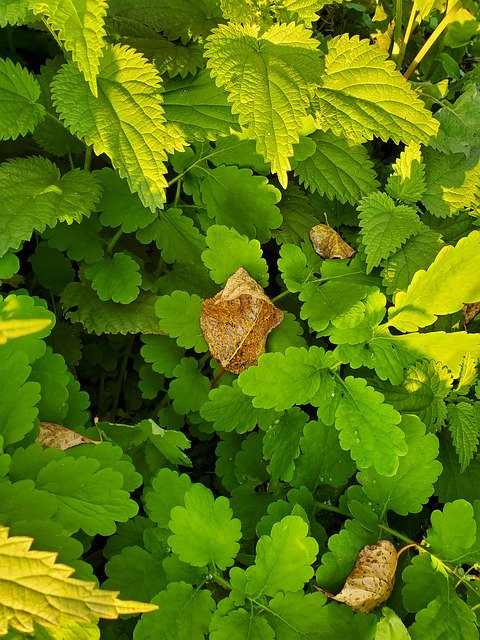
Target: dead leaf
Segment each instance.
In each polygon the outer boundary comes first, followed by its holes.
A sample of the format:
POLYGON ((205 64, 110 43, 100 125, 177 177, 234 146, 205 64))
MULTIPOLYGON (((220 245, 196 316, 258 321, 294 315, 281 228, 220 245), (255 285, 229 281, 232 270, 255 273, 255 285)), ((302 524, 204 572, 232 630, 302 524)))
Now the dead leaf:
POLYGON ((201 328, 211 353, 224 369, 233 373, 238 373, 257 363, 258 358, 265 350, 265 344, 268 333, 283 320, 283 312, 274 306, 261 287, 248 273, 244 268, 239 268, 227 281, 224 288, 212 298, 203 301, 200 322, 201 328))
POLYGON ((355 611, 369 612, 384 603, 390 596, 394 585, 397 562, 397 553, 393 544, 386 540, 381 540, 375 544, 367 545, 359 552, 356 562, 341 591, 336 595, 331 597, 336 601, 345 603, 355 611))
POLYGON ((96 442, 69 429, 57 424, 49 422, 39 422, 40 432, 36 439, 36 441, 44 448, 55 448, 65 450, 81 444, 92 443, 97 444, 96 442))
POLYGON ((463 306, 463 310, 464 324, 465 326, 469 324, 476 316, 476 315, 480 313, 480 302, 475 302, 473 303, 466 304, 463 306))
POLYGON ((324 258, 328 259, 337 258, 344 259, 352 257, 356 252, 351 246, 342 239, 335 229, 325 224, 319 224, 310 229, 309 234, 313 247, 317 254, 324 258))

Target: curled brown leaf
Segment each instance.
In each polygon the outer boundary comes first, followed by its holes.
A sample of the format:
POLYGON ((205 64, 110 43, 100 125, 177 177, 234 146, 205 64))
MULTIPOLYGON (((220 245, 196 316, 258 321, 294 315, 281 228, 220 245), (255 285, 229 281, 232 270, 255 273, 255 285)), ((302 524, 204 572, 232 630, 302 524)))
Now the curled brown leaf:
POLYGON ((86 437, 60 425, 49 422, 40 422, 39 427, 40 430, 36 440, 44 448, 57 448, 62 450, 66 450, 81 444, 92 443, 96 443, 96 442, 86 437))
POLYGON ((317 254, 326 259, 338 258, 343 259, 350 258, 355 254, 355 250, 347 243, 345 242, 335 229, 325 224, 319 224, 310 229, 309 234, 313 247, 317 254))

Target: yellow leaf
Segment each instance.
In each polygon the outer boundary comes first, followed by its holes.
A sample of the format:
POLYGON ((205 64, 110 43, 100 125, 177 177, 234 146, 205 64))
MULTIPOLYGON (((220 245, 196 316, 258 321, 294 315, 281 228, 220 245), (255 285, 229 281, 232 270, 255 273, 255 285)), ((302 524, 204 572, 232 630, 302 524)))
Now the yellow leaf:
POLYGON ((46 628, 59 628, 64 622, 95 622, 100 618, 116 619, 119 615, 154 611, 158 606, 132 601, 122 601, 117 598, 118 592, 97 589, 95 583, 73 578, 74 569, 66 565, 55 563, 57 553, 30 550, 33 538, 21 536, 9 537, 7 527, 0 526, 0 635, 6 635, 10 628, 22 633, 33 633, 35 623, 46 628))
POLYGON ((51 324, 51 320, 47 319, 26 319, 24 320, 12 320, 0 321, 0 345, 4 344, 11 339, 25 336, 42 330, 51 324))

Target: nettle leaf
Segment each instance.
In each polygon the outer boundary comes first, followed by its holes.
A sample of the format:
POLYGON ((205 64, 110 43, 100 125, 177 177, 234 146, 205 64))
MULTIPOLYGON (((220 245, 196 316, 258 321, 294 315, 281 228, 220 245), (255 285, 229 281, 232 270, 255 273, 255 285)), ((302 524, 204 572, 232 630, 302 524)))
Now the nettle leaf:
POLYGON ((235 228, 239 233, 244 234, 250 238, 257 237, 261 243, 267 242, 271 235, 271 229, 278 227, 282 220, 277 204, 281 196, 280 191, 268 182, 267 178, 253 174, 251 170, 247 168, 239 169, 235 166, 222 166, 206 171, 202 171, 202 181, 200 187, 202 198, 209 216, 215 219, 217 224, 235 228))
POLYGON ((236 124, 236 119, 232 114, 225 90, 216 86, 207 70, 202 70, 195 75, 189 75, 185 78, 174 78, 165 83, 163 93, 165 116, 169 122, 175 123, 187 141, 200 140, 214 140, 221 135, 227 135, 236 124))
POLYGON ((100 198, 100 186, 95 177, 85 171, 78 169, 69 172, 61 177, 57 166, 45 158, 36 157, 14 159, 0 164, 0 203, 2 207, 2 213, 0 225, 0 256, 4 255, 9 248, 18 249, 22 241, 30 239, 33 231, 43 232, 47 226, 52 227, 59 221, 73 222, 81 220, 83 216, 89 216, 100 198))
MULTIPOLYGON (((245 593, 252 598, 257 598, 263 596, 274 596, 279 592, 295 592, 303 589, 305 583, 309 581, 314 572, 311 566, 315 560, 318 552, 318 545, 315 539, 308 536, 308 524, 298 516, 286 516, 272 527, 271 534, 262 536, 257 543, 256 550, 255 564, 249 567, 245 572, 245 593)), ((229 574, 239 576, 240 569, 234 567, 229 574)))
POLYGON ((174 340, 167 336, 144 335, 140 337, 144 344, 140 351, 142 356, 147 363, 151 363, 153 371, 164 375, 169 378, 173 377, 173 371, 179 363, 181 358, 184 354, 184 349, 178 346, 174 340))
POLYGON ((38 123, 42 121, 45 115, 45 108, 39 101, 41 92, 39 83, 32 74, 18 64, 14 64, 10 59, 0 59, 0 90, 2 97, 0 101, 0 140, 15 139, 19 136, 23 136, 32 131, 38 123))
POLYGON ((403 242, 409 237, 420 230, 422 224, 415 208, 405 205, 396 205, 393 199, 386 194, 378 192, 374 192, 364 198, 358 208, 360 212, 359 218, 361 229, 361 235, 367 258, 367 273, 380 264, 382 260, 398 249, 403 242))
POLYGON ((114 167, 122 178, 126 178, 131 190, 138 193, 143 205, 153 210, 162 207, 165 201, 166 173, 165 161, 168 152, 183 148, 183 140, 179 136, 173 140, 166 129, 160 94, 160 79, 154 66, 133 49, 118 45, 112 46, 108 45, 100 62, 98 78, 98 98, 92 94, 79 69, 71 63, 64 65, 51 84, 54 103, 65 123, 72 132, 94 148, 96 155, 106 153, 110 158, 114 167))
POLYGON ((430 552, 444 561, 456 565, 473 564, 479 561, 479 551, 477 541, 477 530, 478 510, 475 518, 474 509, 471 503, 462 499, 444 504, 443 511, 434 510, 431 515, 431 526, 427 534, 427 541, 430 552))
POLYGON ((61 294, 61 301, 67 318, 74 322, 80 322, 87 331, 99 335, 104 333, 123 334, 132 333, 155 334, 162 333, 158 326, 158 320, 155 314, 155 304, 158 299, 156 295, 145 292, 141 292, 137 299, 128 305, 114 302, 111 300, 101 301, 96 294, 89 286, 79 283, 70 283, 61 294))
POLYGON ((187 490, 184 497, 185 507, 177 506, 172 509, 169 527, 173 534, 168 539, 168 544, 174 552, 178 554, 181 560, 195 566, 205 567, 212 564, 223 570, 232 565, 240 547, 238 541, 241 537, 240 520, 233 518, 228 499, 222 496, 214 499, 212 492, 202 485, 196 484, 187 490))
POLYGON ((135 627, 133 634, 133 640, 152 640, 156 638, 188 638, 192 640, 202 640, 208 636, 209 626, 212 614, 215 609, 215 603, 209 590, 196 588, 190 584, 182 582, 172 582, 162 591, 152 599, 151 603, 159 609, 151 615, 142 617, 135 627))
POLYGON ((313 494, 319 485, 327 484, 338 487, 346 484, 348 479, 353 475, 356 469, 354 461, 340 446, 338 432, 331 426, 326 426, 319 421, 312 421, 305 425, 302 437, 299 442, 301 453, 295 463, 295 469, 290 484, 295 487, 306 486, 313 494))
POLYGON ((97 97, 97 89, 96 78, 99 68, 105 38, 104 19, 107 11, 108 5, 106 0, 85 0, 81 3, 70 0, 55 0, 46 2, 38 0, 30 4, 31 10, 37 15, 44 13, 46 22, 52 31, 58 32, 58 37, 67 51, 71 52, 73 61, 82 73, 93 95, 97 97))
POLYGON ((201 301, 200 297, 194 294, 190 295, 184 291, 175 291, 170 295, 159 297, 155 307, 155 312, 160 320, 159 323, 160 329, 176 340, 177 344, 182 347, 189 348, 194 348, 197 353, 201 353, 207 351, 207 346, 200 325, 200 318, 202 311, 201 301))
POLYGON ((211 387, 210 380, 201 374, 197 360, 190 358, 182 358, 180 362, 173 371, 174 378, 171 382, 169 388, 169 394, 173 401, 173 407, 176 412, 181 415, 186 414, 192 411, 198 411, 207 399, 211 387))
POLYGON ((162 250, 162 259, 169 264, 177 261, 196 264, 200 261, 200 255, 205 246, 205 241, 191 218, 184 214, 180 208, 170 208, 164 211, 159 211, 158 216, 150 225, 137 231, 136 236, 140 243, 146 244, 154 241, 157 247, 162 250))
POLYGON ((262 287, 266 287, 268 283, 268 269, 266 261, 262 256, 262 249, 258 240, 249 240, 247 236, 239 234, 235 229, 217 225, 212 225, 207 229, 206 240, 207 249, 202 254, 202 261, 209 270, 211 279, 218 284, 224 284, 229 277, 241 267, 245 268, 248 272, 262 287))
POLYGON ((306 116, 312 90, 318 82, 321 65, 317 42, 305 26, 290 24, 274 24, 260 35, 259 26, 234 24, 222 25, 214 30, 207 40, 205 56, 208 60, 208 65, 218 85, 224 87, 228 91, 233 113, 238 114, 240 126, 247 128, 249 135, 256 140, 256 149, 271 165, 272 172, 278 174, 280 184, 285 188, 287 184, 287 172, 290 168, 289 157, 293 156, 293 144, 298 142, 302 119, 306 116))
POLYGON ((454 446, 459 458, 461 469, 461 473, 465 471, 478 448, 478 444, 480 436, 480 409, 477 402, 473 405, 466 402, 461 402, 454 404, 449 404, 447 407, 448 424, 454 446))
POLYGON ((440 640, 444 638, 462 638, 462 640, 476 640, 478 636, 478 630, 475 613, 458 595, 450 594, 439 596, 430 602, 427 607, 417 613, 414 624, 408 629, 412 640, 440 640))
POLYGON ((405 455, 408 449, 402 429, 398 426, 401 420, 400 414, 390 405, 383 402, 384 396, 368 386, 366 380, 350 376, 342 381, 337 381, 338 391, 340 395, 335 415, 336 419, 335 426, 340 432, 339 439, 341 447, 345 450, 349 450, 359 469, 365 469, 373 466, 379 474, 386 476, 393 476, 397 471, 399 463, 399 457, 405 455))
POLYGON ((448 104, 437 111, 434 116, 440 121, 440 129, 434 143, 434 147, 445 153, 463 153, 468 157, 472 148, 478 145, 478 141, 480 134, 479 122, 480 112, 480 94, 475 83, 471 83, 453 104, 448 104))
POLYGON ((425 426, 415 415, 405 415, 399 427, 405 432, 405 441, 409 451, 399 459, 398 467, 394 476, 388 477, 379 473, 373 468, 366 469, 357 475, 357 479, 363 486, 363 490, 370 500, 377 502, 382 508, 383 513, 390 509, 401 515, 420 512, 423 506, 433 493, 435 483, 442 470, 442 464, 437 460, 439 446, 437 437, 432 434, 425 434, 425 426))
POLYGON ((309 136, 315 143, 316 148, 314 153, 304 160, 297 163, 295 174, 305 186, 331 199, 337 198, 342 203, 349 202, 355 205, 360 198, 375 190, 379 185, 376 179, 373 164, 365 148, 361 145, 343 137, 339 137, 330 131, 324 132, 318 131, 309 136))
POLYGON ((423 152, 425 167, 425 173, 426 189, 422 201, 426 208, 433 216, 441 218, 451 216, 460 211, 467 209, 475 204, 478 198, 478 187, 480 176, 480 149, 475 148, 467 158, 464 153, 450 154, 443 154, 427 147, 423 152))
POLYGON ((421 200, 425 192, 426 187, 425 178, 425 166, 422 161, 422 157, 419 144, 411 144, 404 149, 397 160, 392 166, 392 175, 389 176, 385 189, 387 194, 395 200, 399 200, 408 204, 413 204, 421 200))
POLYGON ((266 432, 264 437, 263 448, 264 459, 268 460, 267 469, 272 479, 280 479, 290 483, 292 479, 295 467, 295 461, 300 454, 299 442, 303 432, 303 429, 308 420, 308 415, 296 407, 286 411, 281 417, 273 422, 266 432))
POLYGON ((278 229, 273 231, 273 235, 278 243, 288 243, 298 245, 308 237, 309 230, 318 222, 318 216, 308 199, 305 196, 305 192, 297 185, 291 183, 283 193, 279 206, 283 221, 278 229))
POLYGON ((335 364, 334 358, 319 347, 313 346, 308 349, 301 347, 288 347, 284 353, 267 353, 259 357, 258 365, 250 367, 241 373, 238 379, 238 384, 244 393, 253 397, 252 403, 254 407, 269 409, 274 407, 278 412, 296 405, 306 404, 313 399, 326 379, 330 377, 329 368, 335 364))
POLYGON ((336 135, 346 137, 360 142, 371 139, 375 136, 385 141, 390 138, 397 143, 401 140, 406 143, 420 142, 426 143, 436 134, 439 125, 409 84, 395 68, 394 62, 387 60, 387 54, 375 45, 370 45, 367 40, 360 40, 358 36, 350 37, 345 34, 334 38, 328 44, 328 52, 325 58, 325 69, 322 86, 316 91, 317 99, 316 123, 319 129, 327 130, 331 129, 336 135))
POLYGON ((35 18, 33 14, 29 10, 29 0, 2 0, 1 4, 0 19, 0 27, 4 28, 7 24, 14 25, 18 24, 20 25, 25 24, 28 22, 33 22, 35 18))
POLYGON ((389 309, 389 319, 388 324, 402 331, 415 331, 420 327, 424 327, 433 323, 438 316, 453 313, 461 309, 463 304, 480 300, 480 282, 477 276, 480 270, 480 231, 472 231, 468 236, 460 239, 455 247, 447 246, 440 251, 435 260, 426 271, 420 271, 416 273, 411 283, 405 292, 398 292, 394 301, 394 307, 389 309))
POLYGON ((96 292, 101 301, 111 300, 118 303, 127 304, 137 299, 142 279, 139 273, 140 268, 138 264, 131 256, 124 252, 118 252, 109 257, 104 258, 100 261, 92 264, 85 269, 85 276, 92 282, 92 287, 96 292))

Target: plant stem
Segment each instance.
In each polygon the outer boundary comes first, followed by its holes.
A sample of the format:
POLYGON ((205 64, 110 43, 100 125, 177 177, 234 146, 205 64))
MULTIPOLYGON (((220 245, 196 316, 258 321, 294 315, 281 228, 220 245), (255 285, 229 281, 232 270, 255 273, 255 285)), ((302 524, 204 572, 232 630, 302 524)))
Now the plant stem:
POLYGON ((128 362, 133 346, 136 336, 136 334, 131 335, 123 356, 116 386, 115 391, 112 407, 110 414, 111 416, 111 420, 115 421, 115 418, 117 411, 120 397, 126 375, 126 371, 128 362))
POLYGON ((86 171, 90 171, 92 157, 93 153, 92 146, 88 145, 85 150, 84 166, 84 170, 86 171))
POLYGON ((405 542, 410 545, 414 545, 415 547, 419 547, 419 545, 412 540, 406 536, 391 528, 386 525, 382 524, 379 524, 380 528, 384 531, 397 538, 404 541, 405 542))
POLYGON ((115 234, 108 243, 106 251, 109 256, 118 240, 123 234, 123 232, 121 228, 119 228, 115 234))
POLYGON ((348 517, 352 514, 346 513, 341 509, 340 508, 335 506, 328 503, 319 502, 315 502, 315 508, 319 510, 325 510, 333 512, 341 515, 347 517, 348 517))
POLYGON ((400 54, 401 50, 401 46, 402 40, 401 35, 403 16, 403 0, 396 0, 395 11, 395 24, 393 38, 392 59, 397 62, 397 70, 398 68, 398 64, 397 60, 400 54))
POLYGON ((212 578, 213 581, 224 588, 229 591, 232 591, 233 588, 231 584, 220 574, 215 570, 211 572, 212 578))

